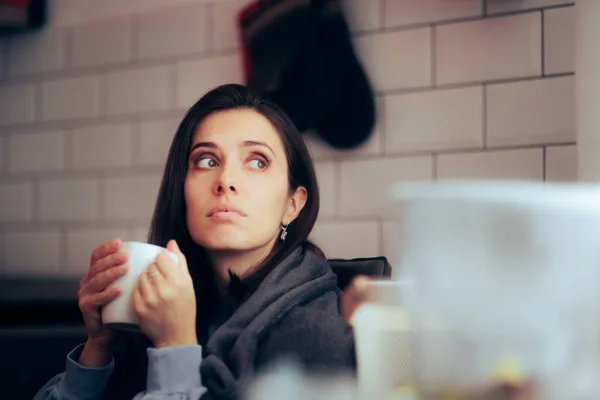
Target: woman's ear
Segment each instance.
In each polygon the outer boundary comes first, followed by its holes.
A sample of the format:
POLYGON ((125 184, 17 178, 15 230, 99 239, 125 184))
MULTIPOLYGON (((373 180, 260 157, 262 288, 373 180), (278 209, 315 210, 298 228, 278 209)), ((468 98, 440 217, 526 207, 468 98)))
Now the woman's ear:
POLYGON ((305 187, 299 186, 290 197, 288 200, 288 206, 282 220, 282 224, 287 226, 296 219, 299 214, 304 207, 307 201, 307 191, 305 187))

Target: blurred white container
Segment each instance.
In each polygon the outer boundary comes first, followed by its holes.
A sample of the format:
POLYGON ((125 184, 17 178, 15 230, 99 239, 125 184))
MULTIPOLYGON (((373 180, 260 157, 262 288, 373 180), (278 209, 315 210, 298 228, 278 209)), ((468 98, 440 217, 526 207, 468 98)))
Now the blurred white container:
POLYGON ((400 304, 400 292, 405 284, 395 281, 366 281, 366 301, 357 308, 353 316, 353 321, 357 362, 357 383, 361 399, 385 399, 399 385, 413 382, 410 357, 411 353, 410 322, 407 314, 400 304))
MULTIPOLYGON (((413 290, 403 292, 402 302, 410 317, 415 335, 413 365, 419 372, 418 379, 433 386, 470 387, 490 380, 496 368, 509 357, 518 360, 524 373, 531 373, 541 389, 540 398, 547 400, 598 399, 597 385, 600 357, 600 193, 598 185, 512 182, 442 181, 443 182, 402 184, 392 187, 389 193, 390 202, 384 220, 396 222, 399 241, 396 254, 391 257, 393 267, 400 272, 399 278, 413 282, 413 290), (430 321, 435 320, 441 336, 431 331, 430 321)), ((380 372, 386 370, 390 365, 379 365, 380 372)))

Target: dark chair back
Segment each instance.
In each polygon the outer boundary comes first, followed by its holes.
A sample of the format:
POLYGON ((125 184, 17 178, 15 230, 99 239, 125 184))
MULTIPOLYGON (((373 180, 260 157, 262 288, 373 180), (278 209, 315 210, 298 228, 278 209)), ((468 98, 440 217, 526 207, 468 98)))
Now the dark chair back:
POLYGON ((342 290, 344 290, 356 275, 365 275, 369 277, 385 279, 391 277, 391 266, 386 257, 381 256, 381 257, 346 259, 332 259, 328 260, 329 264, 338 278, 338 287, 342 290))

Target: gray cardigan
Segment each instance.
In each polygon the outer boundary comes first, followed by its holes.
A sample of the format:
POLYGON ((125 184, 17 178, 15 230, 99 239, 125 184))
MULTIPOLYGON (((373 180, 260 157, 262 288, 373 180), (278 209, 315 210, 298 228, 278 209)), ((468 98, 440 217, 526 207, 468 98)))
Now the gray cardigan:
POLYGON ((255 292, 234 311, 228 319, 215 329, 205 346, 186 346, 158 349, 151 348, 147 339, 132 341, 121 354, 116 354, 110 364, 102 368, 85 368, 77 363, 81 345, 68 355, 66 370, 49 381, 36 395, 35 400, 82 399, 132 399, 139 400, 162 399, 240 399, 255 374, 273 362, 289 356, 311 370, 319 369, 353 371, 355 367, 353 332, 341 316, 341 293, 337 286, 337 279, 324 257, 303 246, 295 250, 265 277, 255 292))

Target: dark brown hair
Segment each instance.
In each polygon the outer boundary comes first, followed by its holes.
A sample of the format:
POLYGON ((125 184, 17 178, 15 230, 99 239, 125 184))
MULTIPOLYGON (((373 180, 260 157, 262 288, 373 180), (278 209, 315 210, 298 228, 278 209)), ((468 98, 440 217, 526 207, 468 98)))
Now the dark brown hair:
POLYGON ((181 250, 185 254, 194 283, 198 302, 198 322, 212 318, 217 296, 215 277, 213 269, 205 249, 192 240, 186 222, 186 206, 184 196, 184 184, 188 167, 188 159, 193 139, 198 125, 208 116, 216 112, 235 109, 251 109, 267 118, 280 135, 286 154, 288 166, 288 179, 290 191, 295 191, 300 185, 307 189, 307 202, 297 217, 287 228, 288 233, 285 241, 277 240, 271 252, 261 264, 253 267, 247 276, 238 277, 230 272, 231 282, 229 286, 230 292, 237 301, 241 301, 255 290, 265 276, 291 252, 299 246, 304 245, 311 247, 313 251, 322 252, 307 240, 317 218, 319 209, 319 190, 312 160, 302 137, 291 120, 279 106, 262 98, 244 85, 228 84, 213 89, 197 101, 189 110, 179 126, 171 145, 155 208, 148 239, 149 243, 165 246, 170 239, 176 240, 181 250))

